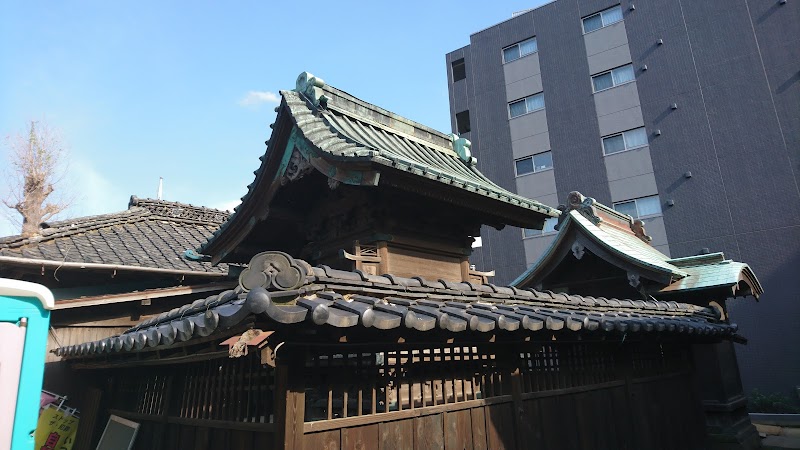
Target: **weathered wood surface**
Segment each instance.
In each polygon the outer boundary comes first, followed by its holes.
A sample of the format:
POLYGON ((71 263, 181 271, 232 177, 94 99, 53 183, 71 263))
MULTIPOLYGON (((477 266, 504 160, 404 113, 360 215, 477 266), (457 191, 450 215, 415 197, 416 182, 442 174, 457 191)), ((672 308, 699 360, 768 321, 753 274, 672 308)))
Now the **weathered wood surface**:
POLYGON ((379 359, 374 352, 338 354, 315 362, 313 356, 302 365, 278 364, 276 376, 260 365, 258 358, 197 363, 182 376, 170 374, 184 384, 173 385, 158 370, 139 378, 140 384, 118 385, 122 390, 111 400, 131 409, 110 411, 144 424, 135 447, 150 450, 163 448, 302 449, 411 449, 480 450, 542 448, 553 449, 702 449, 705 433, 702 409, 691 388, 691 366, 680 348, 663 345, 634 347, 631 352, 619 352, 617 344, 605 348, 567 344, 532 344, 526 351, 485 354, 478 350, 426 352, 413 349, 382 351, 379 359), (319 420, 306 412, 313 403, 327 417, 332 408, 337 418, 319 420), (385 407, 384 399, 396 404, 387 411, 385 407), (273 411, 275 424, 265 423, 273 411), (308 370, 322 377, 314 379, 308 370))

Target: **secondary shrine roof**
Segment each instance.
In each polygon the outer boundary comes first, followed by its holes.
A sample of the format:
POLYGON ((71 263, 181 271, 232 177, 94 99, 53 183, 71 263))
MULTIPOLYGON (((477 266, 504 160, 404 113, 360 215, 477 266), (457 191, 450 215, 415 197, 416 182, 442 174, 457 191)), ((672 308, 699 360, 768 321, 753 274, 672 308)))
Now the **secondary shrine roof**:
POLYGON ((292 331, 310 327, 357 328, 384 330, 403 328, 415 334, 439 330, 453 333, 468 332, 555 333, 584 333, 621 336, 626 333, 636 333, 646 338, 670 335, 693 336, 698 339, 732 338, 738 327, 721 321, 717 309, 674 302, 597 298, 465 282, 432 281, 417 277, 405 278, 389 275, 375 276, 356 271, 341 271, 324 266, 312 267, 281 252, 265 252, 254 257, 249 267, 241 274, 239 287, 177 308, 145 321, 119 336, 60 348, 55 351, 56 355, 70 357, 101 357, 107 354, 166 348, 177 343, 222 332, 255 317, 271 323, 273 327, 287 327, 292 331))
POLYGON ((757 297, 764 291, 748 264, 727 260, 721 252, 680 258, 671 258, 650 245, 651 238, 646 235, 642 221, 620 213, 574 191, 569 196, 567 204, 559 207, 562 211, 557 227, 558 233, 550 247, 544 252, 538 261, 510 284, 518 287, 538 285, 552 272, 565 257, 579 259, 584 251, 589 250, 599 255, 608 262, 628 271, 632 285, 638 285, 639 277, 651 282, 643 285, 645 292, 655 296, 679 293, 695 295, 702 291, 708 296, 706 300, 749 295, 757 297))
POLYGON ((0 238, 0 264, 30 261, 55 261, 61 263, 97 264, 129 268, 133 270, 140 268, 153 268, 186 272, 196 272, 211 275, 223 275, 227 273, 227 265, 214 267, 206 263, 185 260, 182 256, 185 251, 196 247, 215 231, 227 218, 228 212, 169 201, 142 199, 132 196, 127 210, 109 214, 76 218, 62 221, 43 223, 38 234, 31 236, 12 236, 0 238))

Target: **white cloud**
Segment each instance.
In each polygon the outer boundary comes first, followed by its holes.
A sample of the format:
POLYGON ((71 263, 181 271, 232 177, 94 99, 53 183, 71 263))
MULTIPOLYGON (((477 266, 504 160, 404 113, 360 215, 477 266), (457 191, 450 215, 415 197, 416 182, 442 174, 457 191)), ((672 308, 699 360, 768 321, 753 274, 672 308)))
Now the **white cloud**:
POLYGON ((239 100, 238 105, 245 107, 256 107, 264 103, 275 104, 280 102, 280 97, 275 93, 268 91, 249 91, 243 98, 239 100))
POLYGON ((121 211, 127 209, 128 195, 120 191, 118 185, 107 178, 88 161, 75 159, 69 162, 68 172, 65 181, 65 185, 75 196, 73 203, 66 215, 68 217, 77 217, 87 215, 103 214, 121 211))

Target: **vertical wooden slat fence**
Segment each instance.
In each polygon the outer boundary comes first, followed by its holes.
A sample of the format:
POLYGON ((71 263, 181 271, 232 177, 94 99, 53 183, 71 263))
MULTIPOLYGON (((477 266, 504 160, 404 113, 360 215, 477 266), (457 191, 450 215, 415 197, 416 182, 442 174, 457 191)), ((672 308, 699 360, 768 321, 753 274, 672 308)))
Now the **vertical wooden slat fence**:
POLYGON ((581 448, 585 449, 702 448, 704 433, 700 403, 689 388, 692 370, 686 345, 661 343, 547 342, 482 343, 468 344, 284 345, 276 369, 263 365, 257 355, 143 369, 114 371, 111 387, 112 411, 144 424, 135 448, 154 450, 162 448, 303 449, 427 449, 465 449, 581 448))

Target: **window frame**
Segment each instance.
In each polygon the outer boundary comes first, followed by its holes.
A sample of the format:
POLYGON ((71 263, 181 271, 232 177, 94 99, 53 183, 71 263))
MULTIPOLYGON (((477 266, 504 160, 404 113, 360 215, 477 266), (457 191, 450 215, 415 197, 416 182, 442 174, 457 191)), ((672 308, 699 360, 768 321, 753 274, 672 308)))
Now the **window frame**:
POLYGON ((544 110, 546 107, 546 103, 544 102, 544 98, 543 91, 536 93, 507 103, 507 111, 509 120, 524 116, 525 115, 544 110), (542 102, 544 106, 540 108, 532 110, 528 110, 528 105, 527 100, 536 96, 541 94, 542 98, 542 102), (511 105, 520 102, 525 102, 526 112, 518 115, 512 116, 511 105))
POLYGON ((456 123, 456 128, 457 134, 461 135, 467 133, 471 132, 471 118, 469 113, 469 109, 466 109, 466 110, 456 113, 455 117, 456 123), (462 131, 459 125, 459 115, 464 115, 462 114, 466 113, 466 120, 468 129, 466 131, 462 131))
POLYGON ((505 64, 517 61, 523 58, 533 54, 538 53, 538 41, 537 36, 533 36, 508 46, 501 48, 501 55, 502 63, 505 64), (514 59, 507 61, 505 57, 505 51, 515 46, 519 48, 519 52, 520 56, 514 59), (532 40, 536 42, 536 50, 532 52, 527 53, 523 55, 522 52, 522 44, 532 40))
POLYGON ((454 83, 467 79, 466 73, 466 69, 465 58, 461 58, 451 62, 450 67, 451 65, 451 75, 454 83), (455 68, 457 64, 462 67, 465 75, 461 78, 456 79, 456 75, 455 68))
POLYGON ((655 195, 645 196, 617 202, 612 202, 612 209, 618 212, 616 208, 617 205, 633 202, 636 210, 637 216, 634 217, 632 216, 633 219, 644 219, 663 216, 663 210, 661 207, 661 202, 660 198, 658 194, 655 195), (640 215, 639 210, 638 201, 644 199, 649 199, 654 198, 658 199, 659 211, 660 212, 652 214, 644 215, 640 215))
POLYGON ((620 132, 615 133, 601 137, 601 144, 603 151, 603 155, 606 156, 616 155, 622 153, 632 150, 638 149, 649 146, 649 138, 647 134, 646 127, 642 126, 620 132), (625 139, 625 133, 629 133, 640 129, 644 130, 646 142, 645 144, 640 145, 632 147, 627 147, 627 142, 625 139), (611 138, 618 136, 622 136, 623 140, 624 149, 616 152, 608 153, 606 151, 605 140, 611 138))
POLYGON ((541 152, 537 153, 521 158, 515 159, 514 164, 515 178, 548 171, 554 169, 554 165, 552 161, 552 150, 548 150, 541 152), (537 170, 535 163, 533 163, 535 156, 544 154, 549 152, 551 155, 550 159, 551 163, 551 166, 547 168, 537 170), (528 158, 533 164, 533 170, 522 174, 518 173, 517 168, 517 162, 527 160, 528 158))
MULTIPOLYGON (((522 235, 523 240, 541 237, 558 233, 560 231, 555 229, 544 231, 547 227, 546 225, 543 225, 543 229, 539 230, 523 228, 521 229, 522 235), (533 231, 539 233, 528 235, 526 235, 526 231, 533 231)), ((545 224, 549 221, 556 221, 553 224, 553 228, 558 222, 558 217, 550 217, 545 220, 545 224)))
POLYGON ((632 62, 622 65, 590 76, 590 81, 592 86, 593 94, 606 91, 621 86, 635 82, 636 80, 635 70, 633 70, 632 62), (614 71, 629 66, 630 66, 633 72, 633 77, 631 80, 623 82, 624 83, 614 84, 614 71), (601 76, 605 75, 610 74, 612 78, 612 86, 598 90, 595 89, 594 79, 601 76))
POLYGON ((586 16, 581 18, 581 22, 582 30, 584 35, 603 29, 607 27, 615 24, 624 21, 624 15, 622 12, 621 3, 616 5, 586 16), (603 18, 602 14, 615 8, 620 8, 620 19, 614 22, 606 24, 603 22, 603 18), (585 20, 596 16, 601 16, 601 27, 587 32, 585 28, 585 20))

